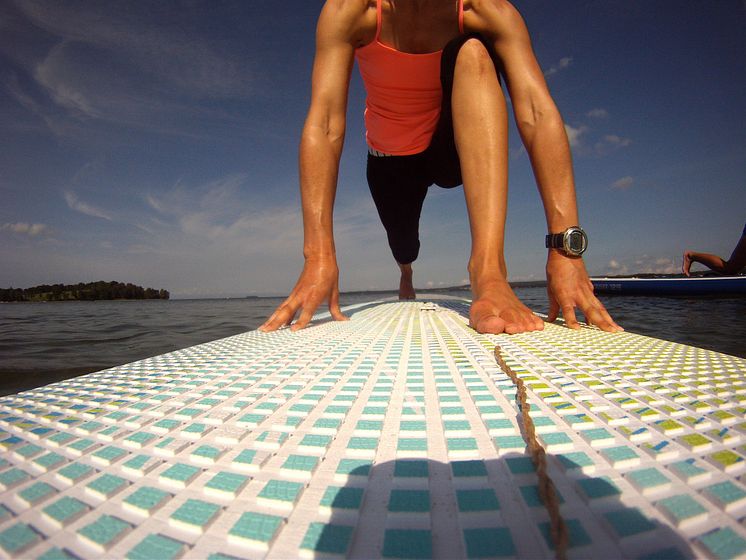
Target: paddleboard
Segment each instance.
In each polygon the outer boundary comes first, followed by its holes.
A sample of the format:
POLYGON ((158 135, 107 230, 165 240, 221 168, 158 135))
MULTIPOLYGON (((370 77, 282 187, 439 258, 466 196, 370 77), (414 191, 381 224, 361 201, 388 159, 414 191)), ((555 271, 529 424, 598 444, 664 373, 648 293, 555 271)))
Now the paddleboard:
POLYGON ((746 294, 746 276, 714 276, 712 277, 643 278, 634 277, 626 278, 607 278, 595 277, 591 278, 596 293, 627 295, 694 296, 710 296, 746 294))
POLYGON ((379 558, 554 557, 548 514, 540 499, 537 474, 527 452, 525 424, 508 369, 525 384, 536 438, 543 447, 569 537, 569 558, 743 557, 746 553, 746 459, 746 360, 625 332, 609 334, 588 326, 576 331, 551 323, 541 332, 512 335, 480 335, 468 327, 468 300, 434 298, 415 302, 381 301, 346 307, 350 322, 335 322, 320 314, 305 331, 249 332, 0 398, 0 555, 16 558, 260 558, 335 557, 379 558))

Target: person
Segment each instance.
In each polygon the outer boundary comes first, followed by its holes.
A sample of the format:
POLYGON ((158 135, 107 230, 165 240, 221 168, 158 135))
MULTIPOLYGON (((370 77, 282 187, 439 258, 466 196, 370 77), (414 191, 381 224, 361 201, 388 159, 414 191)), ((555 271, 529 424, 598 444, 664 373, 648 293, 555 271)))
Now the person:
POLYGON ((517 333, 543 329, 543 321, 522 303, 508 285, 504 251, 508 167, 507 106, 501 83, 504 76, 521 137, 529 155, 543 203, 549 232, 546 268, 551 322, 561 313, 570 328, 580 328, 574 309, 580 308, 588 322, 608 331, 621 331, 594 294, 581 256, 586 234, 580 231, 569 145, 564 125, 533 53, 527 28, 516 8, 504 0, 326 0, 318 20, 310 106, 300 140, 300 181, 304 238, 304 267, 290 295, 259 329, 267 332, 289 324, 300 313, 290 330, 305 328, 318 306, 327 301, 333 320, 346 320, 339 307, 338 270, 334 245, 332 218, 340 156, 345 135, 347 98, 352 67, 356 59, 367 91, 365 118, 368 153, 367 174, 370 189, 401 275, 400 298, 413 298, 412 265, 419 251, 418 223, 424 197, 432 184, 449 189, 463 184, 472 241, 468 269, 473 295, 469 323, 480 333, 517 333), (569 239, 569 232, 581 236, 579 247, 553 243, 557 239, 569 239))
POLYGON ((717 255, 692 251, 688 250, 684 252, 683 257, 682 271, 686 276, 690 276, 690 270, 693 263, 696 262, 700 263, 717 273, 725 275, 732 275, 737 274, 746 268, 746 227, 745 225, 741 236, 729 259, 725 260, 721 257, 717 255))

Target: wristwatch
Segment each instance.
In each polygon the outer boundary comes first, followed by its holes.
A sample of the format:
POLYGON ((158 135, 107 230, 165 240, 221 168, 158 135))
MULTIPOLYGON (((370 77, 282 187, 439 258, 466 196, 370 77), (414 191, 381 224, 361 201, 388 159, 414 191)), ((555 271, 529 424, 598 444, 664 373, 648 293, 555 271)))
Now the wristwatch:
POLYGON ((578 226, 571 226, 561 233, 547 234, 545 242, 546 248, 553 248, 562 250, 569 256, 581 256, 586 250, 588 243, 588 238, 583 229, 578 226))

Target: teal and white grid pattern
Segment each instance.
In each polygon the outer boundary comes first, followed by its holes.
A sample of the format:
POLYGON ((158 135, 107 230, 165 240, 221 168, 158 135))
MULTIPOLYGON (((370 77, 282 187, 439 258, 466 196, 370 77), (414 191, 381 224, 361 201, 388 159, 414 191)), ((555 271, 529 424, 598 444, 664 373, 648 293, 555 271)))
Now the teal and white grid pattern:
POLYGON ((249 332, 0 399, 0 556, 21 558, 271 558, 318 557, 453 558, 552 557, 548 517, 538 497, 536 475, 525 450, 512 381, 497 365, 492 352, 497 343, 506 362, 526 383, 538 436, 545 448, 570 535, 569 558, 730 558, 746 556, 746 360, 628 333, 608 334, 589 327, 576 331, 548 324, 543 332, 509 336, 482 336, 467 327, 468 301, 442 299, 425 302, 377 302, 349 307, 350 322, 323 321, 304 331, 249 332))

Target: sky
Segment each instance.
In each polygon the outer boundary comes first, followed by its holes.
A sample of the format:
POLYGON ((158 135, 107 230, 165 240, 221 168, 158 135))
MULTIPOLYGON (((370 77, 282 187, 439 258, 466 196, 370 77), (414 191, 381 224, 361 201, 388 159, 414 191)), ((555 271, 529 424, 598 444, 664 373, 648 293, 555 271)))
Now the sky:
MULTIPOLYGON (((113 280, 169 290, 175 298, 288 294, 302 269, 302 233, 296 148, 309 100, 315 23, 323 2, 316 0, 208 0, 108 2, 53 0, 0 0, 0 287, 113 280)), ((746 221, 746 2, 736 0, 514 0, 532 35, 534 50, 564 120, 572 148, 581 224, 591 237, 585 261, 591 275, 679 271, 683 250, 692 248, 729 256, 746 221)), ((354 68, 335 211, 335 234, 341 291, 397 288, 399 278, 365 181, 364 88, 354 68)), ((470 238, 463 191, 433 188, 425 201, 420 232, 422 247, 415 269, 416 288, 466 284, 470 238)), ((544 280, 546 223, 528 157, 511 122, 506 257, 511 281, 544 280)))

